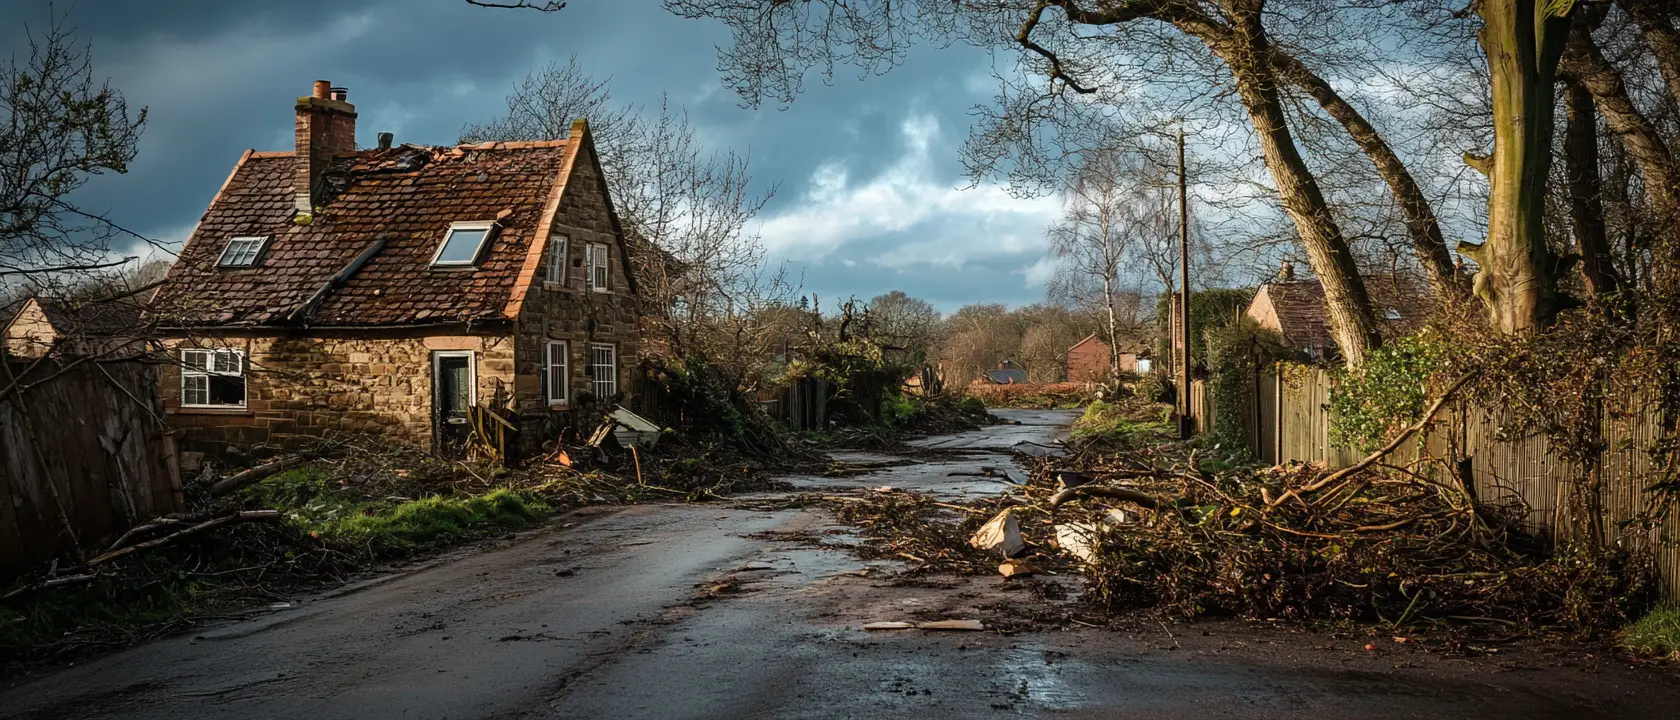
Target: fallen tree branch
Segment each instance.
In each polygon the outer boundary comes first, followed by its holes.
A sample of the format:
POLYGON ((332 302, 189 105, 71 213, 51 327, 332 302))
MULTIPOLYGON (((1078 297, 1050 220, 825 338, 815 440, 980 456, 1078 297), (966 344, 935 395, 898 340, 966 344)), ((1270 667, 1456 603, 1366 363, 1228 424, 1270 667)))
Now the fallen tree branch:
POLYGON ((134 526, 117 539, 106 551, 108 553, 126 546, 133 537, 140 534, 172 525, 179 525, 182 521, 170 518, 156 518, 146 523, 134 526))
POLYGON ((77 584, 88 582, 97 577, 98 573, 58 577, 22 587, 11 591, 0 597, 0 601, 9 600, 17 596, 30 592, 68 585, 77 584))
POLYGON ((1397 449, 1414 435, 1428 425, 1444 405, 1463 387, 1478 375, 1478 371, 1472 371, 1463 376, 1445 391, 1426 411, 1420 420, 1407 428, 1388 443, 1353 465, 1331 473, 1320 479, 1301 487, 1288 490, 1269 504, 1268 507, 1276 507, 1292 497, 1299 497, 1300 493, 1314 492, 1349 476, 1362 471, 1377 463, 1397 449))
POLYGON ((269 476, 296 466, 304 462, 306 458, 301 455, 289 455, 240 472, 216 482, 209 490, 212 497, 222 496, 257 482, 269 476))
POLYGON ((1054 510, 1069 501, 1083 497, 1098 497, 1128 501, 1150 509, 1155 509, 1163 503, 1154 496, 1134 489, 1099 486, 1083 485, 1060 491, 1050 497, 1048 504, 1050 509, 1054 510))
POLYGON ((156 539, 111 551, 87 561, 82 568, 86 568, 108 562, 139 551, 171 543, 186 537, 227 525, 246 521, 269 520, 277 520, 282 516, 279 510, 255 510, 240 512, 212 519, 156 539))

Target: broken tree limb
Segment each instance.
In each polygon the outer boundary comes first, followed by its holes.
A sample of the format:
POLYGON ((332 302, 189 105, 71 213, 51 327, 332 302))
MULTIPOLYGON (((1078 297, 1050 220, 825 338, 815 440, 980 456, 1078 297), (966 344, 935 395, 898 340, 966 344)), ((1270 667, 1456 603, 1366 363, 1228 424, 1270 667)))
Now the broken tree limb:
POLYGON ((30 592, 68 585, 86 583, 98 577, 97 573, 58 577, 15 589, 0 597, 1 602, 30 592))
POLYGON ((240 472, 219 481, 211 487, 210 494, 214 497, 222 496, 257 482, 269 476, 296 466, 304 462, 305 458, 300 455, 289 455, 240 472))
POLYGON ((1268 504, 1269 507, 1275 507, 1292 497, 1298 497, 1300 493, 1314 492, 1337 481, 1364 470, 1377 463, 1393 452, 1432 421, 1434 417, 1455 394, 1478 375, 1480 371, 1473 371, 1464 375, 1444 392, 1425 412, 1419 421, 1408 427, 1388 443, 1353 465, 1331 473, 1320 479, 1299 488, 1290 489, 1268 504))
POLYGON ((1049 499, 1049 509, 1054 510, 1069 501, 1083 497, 1098 497, 1128 501, 1150 509, 1157 508, 1162 502, 1154 496, 1134 489, 1102 486, 1083 485, 1066 489, 1058 492, 1049 499))
POLYGON ((171 543, 186 537, 227 525, 246 521, 269 520, 278 520, 282 514, 276 510, 255 510, 238 512, 209 520, 156 539, 111 551, 87 561, 83 567, 89 567, 111 561, 139 551, 171 543))

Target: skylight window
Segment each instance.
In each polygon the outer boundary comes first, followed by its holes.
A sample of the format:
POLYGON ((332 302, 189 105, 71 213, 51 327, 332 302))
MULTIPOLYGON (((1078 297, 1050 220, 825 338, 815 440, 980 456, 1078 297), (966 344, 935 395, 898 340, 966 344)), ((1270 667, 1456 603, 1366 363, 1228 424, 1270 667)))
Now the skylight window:
POLYGON ((229 241, 219 259, 218 266, 226 268, 243 268, 254 267, 260 258, 268 240, 268 237, 237 237, 229 241))
POLYGON ((476 264, 484 245, 494 229, 494 222, 457 222, 450 226, 432 262, 432 266, 447 267, 466 267, 476 264))

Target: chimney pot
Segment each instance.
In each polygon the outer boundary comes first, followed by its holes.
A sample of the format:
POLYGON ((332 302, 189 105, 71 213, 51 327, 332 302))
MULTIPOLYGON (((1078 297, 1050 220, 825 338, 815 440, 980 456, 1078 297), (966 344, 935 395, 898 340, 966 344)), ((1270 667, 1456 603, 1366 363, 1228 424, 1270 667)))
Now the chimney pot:
POLYGON ((330 99, 341 102, 348 102, 348 92, 347 88, 341 87, 334 87, 330 89, 330 99))
POLYGON ((316 80, 313 85, 313 91, 312 96, 318 99, 327 99, 329 96, 331 85, 330 81, 326 80, 316 80))
POLYGON ((378 142, 378 150, 388 150, 392 147, 394 139, 393 133, 389 132, 381 132, 377 134, 378 142))

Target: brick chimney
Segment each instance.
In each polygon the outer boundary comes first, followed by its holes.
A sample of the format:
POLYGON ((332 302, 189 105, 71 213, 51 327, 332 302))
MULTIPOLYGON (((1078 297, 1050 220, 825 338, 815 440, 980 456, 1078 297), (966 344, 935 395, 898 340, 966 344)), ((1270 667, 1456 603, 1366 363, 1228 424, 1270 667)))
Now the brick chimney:
POLYGON ((335 155, 354 153, 356 148, 355 133, 356 112, 354 106, 347 101, 347 89, 333 87, 329 81, 317 80, 310 96, 296 98, 296 111, 294 180, 295 210, 301 216, 312 216, 319 197, 321 177, 335 155))

